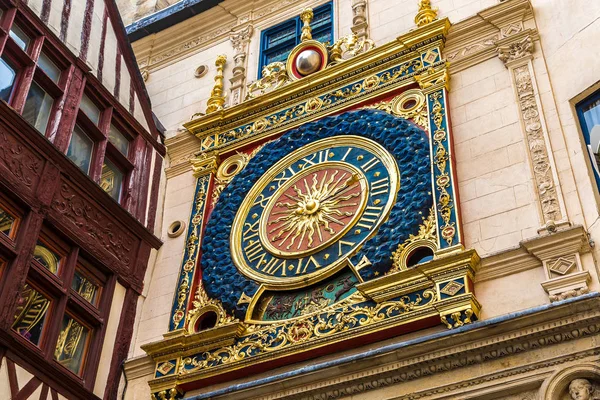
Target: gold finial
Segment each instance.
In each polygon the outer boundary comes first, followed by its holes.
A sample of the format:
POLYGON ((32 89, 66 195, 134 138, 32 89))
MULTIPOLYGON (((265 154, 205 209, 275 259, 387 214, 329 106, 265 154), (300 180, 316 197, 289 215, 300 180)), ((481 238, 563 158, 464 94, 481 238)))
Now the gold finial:
POLYGON ((415 17, 415 22, 418 27, 421 27, 434 21, 438 19, 437 18, 438 8, 431 8, 431 0, 419 0, 419 10, 415 17))
POLYGON ((223 93, 224 83, 223 79, 224 79, 223 71, 226 63, 226 55, 219 55, 215 61, 215 65, 217 68, 217 74, 214 79, 215 84, 211 92, 211 95, 207 102, 206 114, 208 114, 222 109, 225 102, 225 98, 223 93))
POLYGON ((312 8, 307 8, 301 13, 300 17, 304 24, 302 28, 301 39, 302 43, 304 41, 311 40, 312 38, 312 34, 310 24, 314 16, 312 8))

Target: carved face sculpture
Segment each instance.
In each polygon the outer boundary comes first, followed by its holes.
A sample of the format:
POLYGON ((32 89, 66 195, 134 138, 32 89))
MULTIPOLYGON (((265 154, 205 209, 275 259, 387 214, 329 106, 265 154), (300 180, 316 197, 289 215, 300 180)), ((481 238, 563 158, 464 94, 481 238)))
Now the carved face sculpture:
POLYGON ((590 382, 586 379, 575 379, 570 383, 569 388, 569 394, 573 400, 592 400, 593 388, 590 382))

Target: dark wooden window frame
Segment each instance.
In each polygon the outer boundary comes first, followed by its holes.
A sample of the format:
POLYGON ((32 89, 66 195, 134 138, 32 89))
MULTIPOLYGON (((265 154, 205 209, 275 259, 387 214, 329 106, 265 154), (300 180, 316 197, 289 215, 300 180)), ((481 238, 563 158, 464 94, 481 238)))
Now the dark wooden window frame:
MULTIPOLYGON (((57 252, 63 254, 63 263, 56 276, 32 258, 29 263, 26 283, 49 299, 51 303, 48 309, 40 343, 38 347, 14 331, 10 331, 14 338, 32 351, 36 352, 48 362, 54 364, 66 374, 80 381, 89 390, 93 390, 99 362, 117 276, 111 274, 82 249, 73 244, 69 244, 61 234, 44 225, 37 238, 57 252), (63 318, 67 314, 87 327, 90 331, 86 346, 80 374, 75 374, 53 358, 63 318), (100 285, 98 302, 96 306, 83 299, 71 286, 75 271, 78 267, 88 275, 92 276, 100 285)), ((0 259, 6 259, 1 255, 5 253, 4 245, 0 242, 0 259)), ((5 261, 4 269, 11 263, 5 261)))

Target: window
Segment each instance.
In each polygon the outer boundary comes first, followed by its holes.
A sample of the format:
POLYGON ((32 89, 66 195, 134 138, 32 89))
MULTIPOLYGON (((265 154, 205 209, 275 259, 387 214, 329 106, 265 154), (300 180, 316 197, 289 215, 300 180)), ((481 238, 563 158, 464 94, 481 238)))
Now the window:
POLYGON ((105 158, 102 170, 102 174, 100 182, 100 186, 114 199, 118 202, 121 197, 121 192, 124 176, 123 172, 113 163, 107 158, 105 158))
POLYGON ((109 140, 123 155, 127 157, 128 153, 129 145, 129 140, 111 123, 109 134, 109 140))
POLYGON ((106 296, 114 286, 115 279, 110 277, 76 246, 70 245, 58 234, 43 226, 31 260, 26 282, 20 291, 12 325, 15 334, 36 347, 48 359, 52 358, 67 371, 85 380, 94 374, 97 367, 97 356, 103 340, 102 334, 104 321, 108 320, 108 312, 110 308, 110 296, 106 296))
MULTIPOLYGON (((261 33, 261 43, 259 73, 259 79, 262 75, 262 68, 267 65, 274 62, 285 62, 289 54, 294 47, 300 43, 301 31, 303 23, 298 16, 273 27, 265 30, 261 33)), ((332 3, 328 3, 315 9, 313 13, 314 15, 311 25, 313 39, 324 43, 333 41, 333 10, 332 3)))
POLYGON ((81 100, 80 108, 89 119, 96 125, 98 125, 100 121, 100 117, 101 111, 96 105, 88 96, 84 94, 81 100))
POLYGON ((16 70, 13 66, 11 62, 7 60, 3 55, 0 59, 0 99, 6 101, 4 102, 9 102, 13 89, 16 77, 16 70))
POLYGON ((14 239, 20 222, 20 219, 16 211, 0 200, 0 234, 1 234, 10 239, 14 239))
POLYGON ((94 143, 78 124, 76 125, 71 138, 67 152, 67 157, 73 161, 85 174, 89 173, 94 143))
POLYGON ((600 89, 575 106, 579 118, 585 142, 591 161, 596 181, 600 188, 600 89))
POLYGON ((19 293, 17 300, 17 306, 12 327, 17 333, 38 347, 40 345, 49 307, 51 302, 47 296, 32 287, 30 283, 26 283, 19 293))
POLYGON ((91 329, 84 324, 68 314, 65 314, 62 321, 60 332, 54 355, 55 359, 62 365, 74 373, 80 375, 87 350, 89 342, 91 329))
POLYGON ((30 37, 27 35, 19 25, 14 23, 10 30, 9 35, 14 41, 23 51, 27 51, 31 41, 30 37))
POLYGON ((41 133, 45 133, 50 116, 54 100, 39 84, 34 81, 31 86, 25 104, 23 112, 23 117, 41 133))

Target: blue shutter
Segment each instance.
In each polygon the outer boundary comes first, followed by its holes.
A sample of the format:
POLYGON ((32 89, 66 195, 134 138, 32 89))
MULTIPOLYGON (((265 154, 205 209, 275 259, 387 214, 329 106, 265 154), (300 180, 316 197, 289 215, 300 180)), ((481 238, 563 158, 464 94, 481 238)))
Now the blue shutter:
MULTIPOLYGON (((294 47, 300 43, 302 23, 298 15, 280 24, 262 31, 259 62, 258 78, 262 78, 262 70, 264 66, 277 61, 285 62, 289 54, 294 47)), ((314 15, 313 22, 311 23, 313 39, 324 43, 327 42, 332 43, 333 39, 333 6, 331 2, 314 9, 314 15)))

